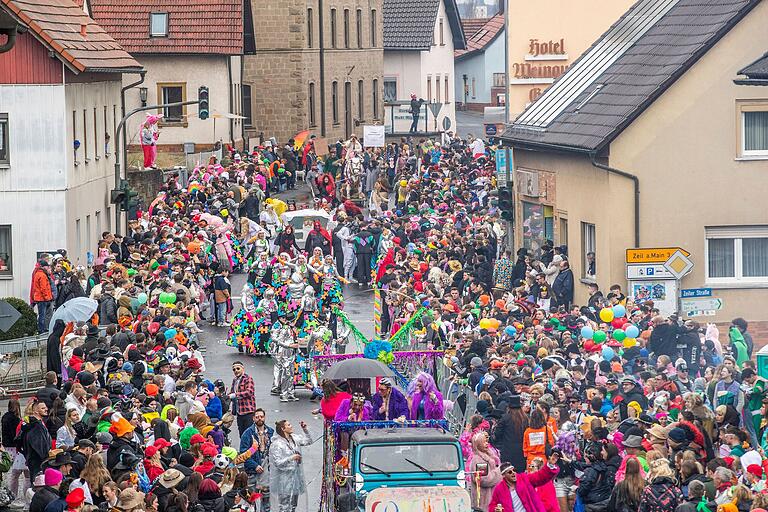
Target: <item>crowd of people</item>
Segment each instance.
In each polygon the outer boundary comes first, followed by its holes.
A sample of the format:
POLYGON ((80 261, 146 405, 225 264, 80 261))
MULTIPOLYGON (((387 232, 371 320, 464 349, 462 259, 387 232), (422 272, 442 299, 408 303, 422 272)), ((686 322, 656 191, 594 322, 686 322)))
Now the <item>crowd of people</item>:
POLYGON ((329 155, 316 155, 312 138, 302 145, 266 143, 251 153, 196 168, 183 187, 174 176, 123 236, 104 233, 89 274, 70 265, 64 252, 43 257, 34 270, 30 301, 38 307, 41 333, 47 330, 52 311, 76 297, 98 299, 98 312, 82 323, 54 322, 49 335, 47 384, 24 408, 14 399, 2 421, 2 441, 9 463, 8 488, 23 501, 25 479, 32 485, 30 511, 100 508, 109 510, 212 511, 259 508, 293 512, 305 490, 301 447, 313 442, 306 425, 280 420, 272 427, 254 397, 255 386, 267 386, 284 402, 296 400, 295 385, 306 385, 320 401, 317 411, 328 421, 435 420, 456 417, 468 394, 476 399, 461 439, 473 509, 491 512, 721 512, 764 510, 768 504, 765 381, 757 375, 748 323, 737 317, 723 336, 716 327, 661 314, 651 301, 635 302, 616 284, 605 295, 592 283, 586 305, 574 305, 575 282, 566 247, 547 240, 511 253, 496 200, 495 161, 482 140, 446 136, 442 142, 408 139, 376 149, 366 148, 355 138, 331 146, 329 155), (445 350, 444 364, 453 379, 449 389, 439 389, 430 373, 411 374, 409 387, 381 378, 373 388, 323 379, 298 364, 311 353, 334 353, 345 291, 352 287, 375 288, 383 303, 376 330, 384 340, 409 329, 409 349, 445 350), (247 354, 272 356, 276 368, 268 382, 255 382, 236 361, 230 386, 207 373, 198 337, 205 320, 229 328, 228 343, 247 354), (303 247, 285 214, 302 206, 279 198, 283 191, 297 187, 300 173, 309 182, 314 200, 306 207, 324 211, 326 219, 307 226, 303 247), (235 271, 249 276, 235 309, 229 275, 235 271), (361 164, 359 191, 349 192, 351 157, 361 164))

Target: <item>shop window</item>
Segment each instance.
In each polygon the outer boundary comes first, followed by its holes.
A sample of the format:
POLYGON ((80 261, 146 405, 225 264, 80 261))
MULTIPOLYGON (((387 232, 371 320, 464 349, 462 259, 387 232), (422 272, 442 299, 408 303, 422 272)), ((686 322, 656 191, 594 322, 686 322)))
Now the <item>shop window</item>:
POLYGON ((10 165, 9 133, 9 118, 7 113, 0 113, 0 165, 10 165))
POLYGON ((397 80, 394 78, 385 78, 383 84, 384 82, 384 99, 385 103, 393 102, 397 100, 397 80))
POLYGON ((13 275, 12 258, 13 253, 12 248, 12 227, 9 225, 0 225, 0 276, 9 276, 13 275))
POLYGON ((533 254, 534 258, 539 258, 542 244, 547 238, 545 215, 545 208, 551 208, 540 204, 522 201, 522 210, 523 246, 528 249, 533 254))
POLYGON ((757 282, 768 282, 768 260, 765 256, 768 252, 768 226, 741 226, 737 228, 724 227, 720 228, 706 228, 707 280, 714 283, 721 282, 742 282, 746 283, 757 282))
POLYGON ((559 232, 558 237, 559 235, 558 241, 559 240, 558 244, 568 246, 568 223, 567 218, 562 218, 562 216, 559 220, 559 232))
POLYGON ((583 222, 581 224, 582 248, 582 260, 583 262, 582 277, 591 278, 595 277, 596 267, 595 257, 596 253, 596 229, 594 224, 583 222))

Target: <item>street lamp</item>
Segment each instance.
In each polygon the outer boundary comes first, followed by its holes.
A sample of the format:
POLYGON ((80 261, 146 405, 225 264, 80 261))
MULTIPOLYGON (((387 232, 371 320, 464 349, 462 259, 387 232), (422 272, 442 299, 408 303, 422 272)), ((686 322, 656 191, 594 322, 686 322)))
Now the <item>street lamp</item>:
POLYGON ((141 106, 144 107, 147 105, 148 93, 148 88, 144 87, 140 87, 142 88, 139 88, 139 93, 141 102, 141 106))

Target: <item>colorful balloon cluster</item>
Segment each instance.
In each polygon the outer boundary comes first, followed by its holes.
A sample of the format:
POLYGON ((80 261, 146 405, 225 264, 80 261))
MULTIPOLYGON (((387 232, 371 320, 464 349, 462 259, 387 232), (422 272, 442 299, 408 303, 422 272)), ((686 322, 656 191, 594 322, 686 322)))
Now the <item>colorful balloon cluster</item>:
POLYGON ((175 304, 177 300, 176 294, 172 292, 161 292, 158 299, 160 303, 168 307, 169 307, 175 304))
MULTIPOLYGON (((613 329, 611 333, 612 339, 616 341, 621 342, 624 348, 629 348, 638 344, 636 339, 640 332, 637 326, 630 324, 626 316, 626 308, 622 305, 616 305, 611 308, 607 307, 600 310, 599 315, 600 320, 606 324, 610 324, 613 329)), ((589 326, 584 326, 581 330, 581 337, 588 341, 584 344, 585 349, 590 350, 595 349, 596 345, 603 343, 607 340, 608 334, 603 330, 595 330, 589 326)), ((603 347, 602 350, 603 357, 607 360, 612 359, 615 355, 613 350, 609 347, 603 347)))
POLYGON ((500 327, 501 323, 500 321, 494 318, 484 318, 479 321, 479 327, 486 330, 493 331, 497 330, 500 327))

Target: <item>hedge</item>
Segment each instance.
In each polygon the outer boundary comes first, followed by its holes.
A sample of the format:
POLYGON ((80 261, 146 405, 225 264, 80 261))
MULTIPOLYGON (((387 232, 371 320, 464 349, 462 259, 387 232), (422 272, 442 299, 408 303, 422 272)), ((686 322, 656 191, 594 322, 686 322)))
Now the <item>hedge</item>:
POLYGON ((6 301, 22 314, 21 316, 8 332, 4 332, 0 331, 0 341, 9 340, 33 335, 37 334, 37 316, 33 308, 22 299, 14 297, 7 297, 0 299, 6 301))

